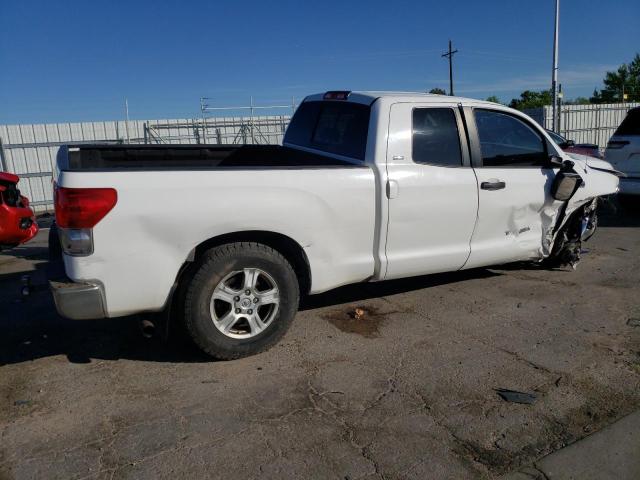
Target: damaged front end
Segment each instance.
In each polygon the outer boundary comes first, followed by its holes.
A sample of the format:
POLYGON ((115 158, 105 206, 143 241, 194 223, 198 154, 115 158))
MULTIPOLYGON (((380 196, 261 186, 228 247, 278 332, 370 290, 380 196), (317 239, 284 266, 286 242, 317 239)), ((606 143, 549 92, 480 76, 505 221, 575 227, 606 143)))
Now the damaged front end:
POLYGON ((543 261, 548 267, 559 267, 568 265, 575 269, 581 258, 582 251, 582 242, 589 240, 593 235, 598 225, 597 208, 600 198, 617 193, 619 173, 602 161, 592 167, 589 159, 576 158, 576 162, 568 160, 564 161, 554 180, 551 193, 554 199, 564 202, 558 214, 556 225, 552 233, 552 246, 549 254, 543 261))
POLYGON ((597 227, 597 212, 598 198, 596 197, 590 202, 572 213, 556 234, 553 248, 550 255, 545 260, 546 265, 552 267, 559 267, 568 265, 575 269, 581 258, 582 248, 582 242, 589 240, 594 233, 597 227))

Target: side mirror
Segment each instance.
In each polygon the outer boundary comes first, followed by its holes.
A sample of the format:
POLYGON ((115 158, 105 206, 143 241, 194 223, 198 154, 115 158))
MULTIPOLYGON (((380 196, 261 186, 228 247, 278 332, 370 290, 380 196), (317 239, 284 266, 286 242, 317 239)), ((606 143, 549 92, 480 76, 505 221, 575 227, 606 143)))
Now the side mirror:
POLYGON ((582 183, 582 178, 577 173, 573 172, 560 171, 556 176, 552 185, 551 193, 554 199, 561 201, 566 201, 570 199, 582 183))
POLYGON ((563 165, 564 159, 558 155, 554 154, 550 154, 549 157, 549 163, 554 167, 560 167, 563 165))
POLYGON ((571 160, 567 160, 562 163, 561 168, 556 175, 551 187, 551 194, 554 199, 561 201, 568 201, 573 195, 583 182, 583 180, 577 172, 573 168, 575 164, 571 160))
POLYGON ((575 145, 575 141, 573 140, 567 140, 566 142, 566 146, 569 147, 574 147, 575 145))

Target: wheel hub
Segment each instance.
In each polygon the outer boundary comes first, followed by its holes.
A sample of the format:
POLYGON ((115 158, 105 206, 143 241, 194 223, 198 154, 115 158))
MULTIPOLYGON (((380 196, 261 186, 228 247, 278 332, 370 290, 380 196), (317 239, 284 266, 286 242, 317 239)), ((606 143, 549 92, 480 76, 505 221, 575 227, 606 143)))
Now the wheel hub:
POLYGON ((259 334, 276 318, 279 307, 279 289, 274 279, 265 271, 255 268, 246 268, 240 271, 234 271, 224 277, 215 288, 210 301, 210 311, 212 320, 217 329, 225 335, 234 338, 249 338, 259 334))

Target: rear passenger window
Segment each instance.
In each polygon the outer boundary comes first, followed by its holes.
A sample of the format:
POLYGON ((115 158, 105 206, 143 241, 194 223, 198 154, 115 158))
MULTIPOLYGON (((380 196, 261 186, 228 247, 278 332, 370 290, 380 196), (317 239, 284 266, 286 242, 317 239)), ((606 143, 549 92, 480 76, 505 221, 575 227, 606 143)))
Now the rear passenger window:
POLYGON ((445 166, 462 166, 462 159, 459 134, 455 114, 451 108, 417 108, 413 110, 412 127, 412 156, 413 162, 445 166))
POLYGON ((483 166, 488 167, 543 167, 549 165, 545 142, 541 135, 523 121, 511 115, 491 110, 476 109, 474 112, 481 149, 483 166))

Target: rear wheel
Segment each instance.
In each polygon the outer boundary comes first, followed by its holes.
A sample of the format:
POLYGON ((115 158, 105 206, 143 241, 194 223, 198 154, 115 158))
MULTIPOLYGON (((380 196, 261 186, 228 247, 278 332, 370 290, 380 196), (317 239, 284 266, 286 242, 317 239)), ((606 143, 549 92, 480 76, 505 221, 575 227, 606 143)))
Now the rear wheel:
POLYGON ((291 264, 278 252, 263 244, 242 242, 223 245, 207 251, 202 257, 187 287, 184 302, 184 321, 189 335, 200 349, 209 355, 221 359, 234 359, 258 353, 274 345, 286 332, 297 311, 299 299, 299 288, 297 279, 291 264))

